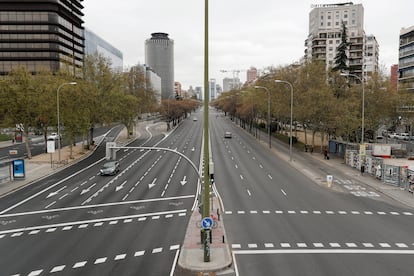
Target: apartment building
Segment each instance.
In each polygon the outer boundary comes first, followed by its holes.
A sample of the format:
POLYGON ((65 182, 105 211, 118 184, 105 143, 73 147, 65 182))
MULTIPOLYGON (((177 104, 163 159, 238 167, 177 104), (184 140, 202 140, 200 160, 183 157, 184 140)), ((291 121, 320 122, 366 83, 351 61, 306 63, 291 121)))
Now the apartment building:
POLYGON ((363 73, 378 71, 378 59, 379 49, 378 44, 374 36, 366 37, 364 29, 364 9, 362 4, 355 4, 348 2, 349 3, 327 4, 323 4, 313 5, 309 17, 309 33, 308 37, 305 41, 305 59, 313 59, 325 61, 327 70, 333 67, 337 49, 341 42, 342 23, 344 23, 347 29, 347 36, 349 44, 347 53, 348 57, 348 65, 351 73, 362 77, 363 73), (368 58, 365 54, 370 53, 368 58))

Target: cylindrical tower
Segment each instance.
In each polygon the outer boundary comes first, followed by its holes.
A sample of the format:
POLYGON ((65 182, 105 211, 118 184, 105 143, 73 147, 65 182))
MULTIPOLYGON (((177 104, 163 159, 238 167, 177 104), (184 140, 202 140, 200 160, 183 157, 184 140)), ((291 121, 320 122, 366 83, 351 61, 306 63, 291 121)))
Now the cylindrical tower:
POLYGON ((161 77, 161 93, 162 99, 167 99, 174 95, 174 41, 168 37, 168 33, 152 33, 150 39, 145 40, 145 61, 148 66, 152 68, 155 73, 161 77))

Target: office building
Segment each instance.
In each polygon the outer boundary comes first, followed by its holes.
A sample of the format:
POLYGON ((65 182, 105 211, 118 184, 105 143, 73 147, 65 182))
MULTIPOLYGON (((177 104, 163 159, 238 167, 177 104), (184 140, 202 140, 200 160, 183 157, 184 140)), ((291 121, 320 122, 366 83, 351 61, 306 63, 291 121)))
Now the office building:
POLYGON ((404 89, 414 93, 414 26, 412 26, 408 28, 402 28, 400 32, 399 51, 399 65, 398 90, 404 89))
POLYGON ((355 74, 362 78, 363 73, 368 74, 378 71, 378 45, 374 36, 368 36, 369 45, 367 50, 366 38, 364 28, 364 9, 362 4, 354 4, 349 2, 340 4, 323 4, 313 5, 313 8, 309 15, 309 35, 305 42, 305 58, 308 60, 321 60, 325 62, 327 70, 331 69, 335 63, 336 51, 341 42, 342 23, 344 23, 347 29, 347 37, 349 44, 347 53, 348 57, 347 65, 349 66, 349 73, 355 74), (365 60, 369 61, 369 68, 364 65, 365 60), (366 52, 373 55, 366 58, 366 52))
POLYGON ((29 1, 9 0, 0 0, 0 75, 4 75, 17 68, 24 67, 30 72, 35 73, 43 69, 49 70, 55 72, 63 69, 68 70, 75 75, 81 75, 84 55, 82 8, 83 10, 82 0, 54 0, 42 1, 33 0, 29 1))
POLYGON ((85 55, 90 55, 99 54, 101 55, 110 61, 112 69, 122 71, 123 69, 123 55, 121 51, 99 36, 89 29, 85 28, 84 32, 85 46, 85 55))
POLYGON ((201 86, 197 86, 196 88, 195 86, 195 95, 197 99, 202 100, 203 100, 203 91, 201 86))
POLYGON ((224 78, 223 81, 223 92, 228 92, 228 91, 240 89, 241 85, 240 79, 236 77, 232 77, 234 78, 224 78))
POLYGON ((248 84, 252 83, 257 79, 258 73, 257 69, 255 67, 251 67, 247 70, 246 75, 246 83, 248 84))
POLYGON ((217 96, 216 91, 216 80, 214 79, 210 79, 209 84, 209 101, 211 101, 215 99, 216 99, 217 96))
POLYGON ((162 99, 167 99, 174 95, 175 91, 174 90, 174 41, 168 37, 168 34, 164 33, 152 33, 150 39, 145 40, 145 60, 146 64, 154 70, 161 78, 162 87, 161 90, 162 99))

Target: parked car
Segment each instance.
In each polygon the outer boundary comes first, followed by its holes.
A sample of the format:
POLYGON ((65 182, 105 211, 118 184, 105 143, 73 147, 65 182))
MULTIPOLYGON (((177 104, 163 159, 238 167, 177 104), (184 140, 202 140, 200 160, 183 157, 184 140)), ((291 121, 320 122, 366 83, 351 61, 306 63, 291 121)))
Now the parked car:
POLYGON ((389 133, 388 136, 389 138, 393 138, 394 139, 398 138, 398 134, 396 133, 389 133))
POLYGON ((230 131, 226 131, 224 135, 224 138, 232 138, 232 133, 230 131))
POLYGON ((47 140, 57 140, 58 138, 58 134, 54 132, 51 133, 51 134, 47 136, 47 140))
POLYGON ((118 173, 120 169, 120 165, 118 161, 109 161, 105 163, 104 163, 100 170, 100 175, 114 175, 118 173))
POLYGON ((410 137, 408 133, 399 133, 397 137, 398 139, 403 140, 409 140, 410 137))

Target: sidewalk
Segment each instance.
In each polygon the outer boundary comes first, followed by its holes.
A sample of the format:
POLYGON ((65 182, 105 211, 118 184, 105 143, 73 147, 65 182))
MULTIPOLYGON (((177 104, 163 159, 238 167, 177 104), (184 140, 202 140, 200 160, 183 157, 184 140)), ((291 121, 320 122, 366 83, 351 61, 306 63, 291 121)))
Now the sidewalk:
MULTIPOLYGON (((299 159, 303 159, 308 160, 305 162, 314 162, 316 161, 331 169, 339 170, 355 182, 364 184, 381 194, 389 197, 400 203, 412 208, 414 208, 414 195, 410 193, 402 188, 386 184, 380 180, 366 173, 362 175, 358 170, 346 165, 344 159, 331 155, 329 160, 324 159, 324 154, 314 152, 314 153, 298 151, 294 147, 292 150, 292 162, 289 161, 289 153, 288 155, 289 145, 282 142, 272 136, 273 153, 277 155, 303 173, 306 171, 307 164, 302 163, 299 159), (285 150, 283 152, 279 150, 281 148, 285 150), (275 151, 275 147, 278 147, 279 149, 275 151)), ((342 190, 344 188, 334 182, 331 189, 342 190)), ((267 141, 261 138, 260 142, 267 147, 267 141)), ((326 182, 326 175, 320 177, 326 182)), ((268 134, 262 132, 262 137, 264 137, 268 134)), ((335 181, 335 175, 333 175, 334 179, 335 181)))
MULTIPOLYGON (((88 150, 84 149, 82 141, 81 142, 72 147, 72 158, 70 158, 70 150, 69 146, 63 147, 61 149, 61 163, 58 163, 58 153, 57 149, 52 155, 47 153, 34 156, 30 159, 25 158, 25 179, 9 181, 0 183, 0 198, 10 193, 44 178, 77 162, 91 155, 96 148, 92 148, 88 150)), ((120 133, 116 139, 116 143, 123 144, 128 141, 126 127, 120 133)), ((138 138, 145 129, 147 123, 140 122, 139 126, 137 128, 136 138, 138 138)), ((7 141, 3 142, 0 142, 0 147, 7 147, 13 145, 12 141, 7 141)), ((100 143, 104 137, 100 136, 101 137, 95 137, 94 140, 96 145, 100 143)))

